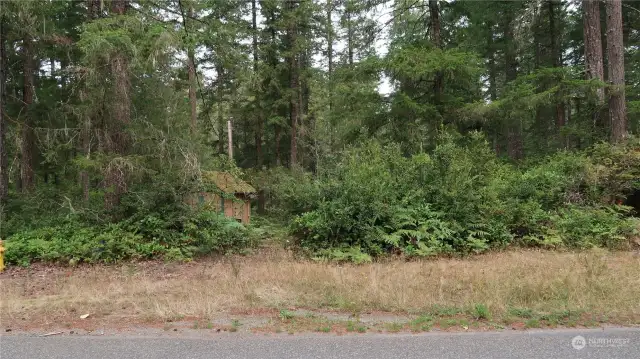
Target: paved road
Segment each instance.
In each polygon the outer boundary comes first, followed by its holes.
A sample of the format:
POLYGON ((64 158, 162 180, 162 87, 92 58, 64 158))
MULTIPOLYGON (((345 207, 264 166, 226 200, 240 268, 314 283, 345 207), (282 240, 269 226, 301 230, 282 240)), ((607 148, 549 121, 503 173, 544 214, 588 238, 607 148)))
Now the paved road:
POLYGON ((521 358, 566 359, 577 358, 640 359, 640 329, 602 329, 596 330, 572 330, 521 332, 477 333, 433 333, 414 335, 382 335, 374 334, 337 336, 327 335, 279 335, 275 336, 225 335, 204 339, 177 337, 168 338, 128 336, 71 336, 37 337, 25 335, 0 336, 0 359, 27 359, 52 358, 59 359, 105 358, 124 359, 171 358, 185 359, 216 358, 234 359, 247 358, 273 359, 328 358, 334 359, 345 358, 396 358, 400 359, 417 358, 423 359, 428 358, 488 358, 492 359, 521 358), (579 335, 585 338, 583 343, 572 339, 579 335), (575 349, 572 342, 578 347, 585 345, 582 349, 575 349))

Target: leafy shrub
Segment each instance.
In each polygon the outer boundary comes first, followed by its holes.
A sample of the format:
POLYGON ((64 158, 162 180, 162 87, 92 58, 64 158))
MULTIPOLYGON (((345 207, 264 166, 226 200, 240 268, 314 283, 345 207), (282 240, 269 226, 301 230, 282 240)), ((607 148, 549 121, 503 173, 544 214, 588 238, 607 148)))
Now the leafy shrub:
POLYGON ((180 245, 193 251, 193 255, 201 255, 211 253, 224 253, 231 250, 241 248, 245 248, 252 245, 252 234, 241 223, 217 213, 209 211, 203 211, 198 213, 185 221, 183 229, 183 240, 180 245))
POLYGON ((6 242, 6 254, 7 262, 22 265, 27 265, 33 261, 56 262, 67 262, 71 263, 84 262, 92 263, 99 262, 113 262, 126 259, 138 259, 149 258, 163 251, 163 247, 155 243, 143 242, 142 237, 126 231, 119 227, 114 225, 107 226, 103 228, 97 227, 84 227, 77 223, 51 227, 46 227, 13 235, 6 242))
POLYGON ((604 143, 594 146, 588 153, 592 159, 593 163, 590 169, 589 178, 591 186, 600 190, 602 196, 608 199, 620 199, 620 197, 625 196, 635 189, 640 189, 640 137, 636 137, 621 145, 613 146, 604 143))
POLYGON ((310 174, 299 169, 289 170, 280 167, 269 170, 250 173, 251 183, 256 185, 257 189, 266 191, 269 202, 269 211, 273 216, 284 219, 301 214, 312 209, 320 201, 318 185, 310 174))
POLYGON ((560 209, 550 217, 550 222, 542 234, 544 244, 554 244, 574 248, 585 248, 598 247, 619 248, 624 246, 626 239, 632 236, 638 224, 635 220, 623 217, 624 211, 610 207, 580 207, 571 205, 560 209))
POLYGON ((124 260, 137 260, 163 257, 168 260, 187 260, 199 255, 211 253, 221 253, 244 248, 252 244, 251 232, 242 225, 217 213, 203 211, 189 214, 173 222, 169 222, 154 215, 150 215, 139 220, 99 226, 89 226, 77 221, 54 226, 49 226, 17 233, 7 238, 6 245, 6 259, 9 264, 27 265, 32 262, 57 262, 73 264, 81 262, 90 263, 112 263, 124 260))
POLYGON ((297 217, 293 224, 293 230, 299 240, 300 245, 313 251, 329 248, 359 246, 365 254, 381 254, 390 247, 383 240, 381 229, 388 225, 396 205, 407 189, 406 182, 411 181, 414 171, 409 160, 402 157, 398 147, 384 147, 372 142, 369 146, 354 149, 343 157, 342 161, 331 170, 327 174, 319 183, 319 200, 311 210, 297 217))
MULTIPOLYGON (((633 234, 634 224, 623 209, 616 207, 608 200, 612 192, 620 193, 631 186, 630 181, 640 166, 636 161, 637 149, 596 147, 590 152, 557 154, 521 168, 498 160, 482 136, 475 134, 460 138, 444 134, 431 155, 421 154, 409 157, 403 155, 398 146, 385 146, 372 142, 346 151, 338 161, 315 180, 313 196, 299 199, 308 209, 294 219, 291 228, 299 246, 321 257, 341 261, 369 261, 369 257, 390 253, 401 253, 408 256, 428 256, 446 253, 478 253, 494 248, 501 248, 516 243, 573 248, 587 248, 592 246, 619 247, 633 234), (598 166, 609 161, 619 161, 606 172, 598 166), (612 191, 608 184, 613 181, 617 189, 612 191)), ((302 191, 290 197, 294 202, 297 195, 306 196, 302 191)))

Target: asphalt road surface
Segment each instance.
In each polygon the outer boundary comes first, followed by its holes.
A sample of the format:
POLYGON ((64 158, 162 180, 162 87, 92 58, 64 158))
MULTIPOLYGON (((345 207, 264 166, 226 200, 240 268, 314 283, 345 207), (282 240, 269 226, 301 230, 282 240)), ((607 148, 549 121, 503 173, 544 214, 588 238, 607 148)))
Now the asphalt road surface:
POLYGON ((275 335, 269 336, 237 334, 206 338, 117 336, 62 336, 40 337, 29 335, 6 335, 0 337, 0 359, 23 359, 52 358, 61 359, 104 358, 125 359, 170 358, 184 359, 217 358, 233 359, 248 358, 273 359, 329 358, 333 359, 348 358, 386 359, 433 358, 488 358, 492 359, 521 358, 566 359, 577 358, 640 359, 640 329, 619 329, 532 331, 522 332, 460 333, 395 334, 391 335, 369 334, 336 336, 332 335, 275 335))

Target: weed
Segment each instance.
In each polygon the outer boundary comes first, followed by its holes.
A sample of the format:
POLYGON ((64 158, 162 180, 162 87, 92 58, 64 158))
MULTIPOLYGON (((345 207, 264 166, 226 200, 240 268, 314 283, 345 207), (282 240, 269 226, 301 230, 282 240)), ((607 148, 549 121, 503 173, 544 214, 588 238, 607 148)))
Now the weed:
POLYGON ((446 325, 449 327, 457 326, 460 323, 455 319, 449 319, 445 321, 446 325))
POLYGON ((390 323, 387 323, 385 327, 386 327, 387 331, 394 333, 398 332, 402 330, 404 326, 402 323, 394 322, 390 323))
POLYGON ((431 310, 431 312, 435 315, 433 316, 441 317, 454 316, 462 312, 459 308, 455 307, 444 306, 438 305, 434 305, 431 310))
POLYGON ((365 333, 367 331, 367 327, 363 326, 358 326, 357 329, 358 332, 361 333, 365 333))
POLYGON ((476 319, 490 319, 490 314, 489 310, 486 306, 486 305, 478 303, 474 307, 474 315, 476 319))
POLYGON ((428 331, 431 329, 433 322, 433 317, 429 315, 421 315, 408 323, 412 331, 416 332, 423 331, 428 331))
POLYGON ((346 324, 346 328, 347 332, 351 332, 355 331, 355 323, 352 321, 348 321, 346 324))
POLYGON ((295 313, 285 309, 281 309, 283 310, 280 310, 279 315, 280 319, 285 320, 290 320, 294 318, 295 317, 295 313))
POLYGON ((509 308, 508 313, 513 316, 528 319, 533 318, 534 314, 533 310, 528 308, 509 308))
POLYGON ((525 323, 525 327, 528 328, 540 328, 541 326, 541 324, 539 320, 537 319, 528 319, 525 323))

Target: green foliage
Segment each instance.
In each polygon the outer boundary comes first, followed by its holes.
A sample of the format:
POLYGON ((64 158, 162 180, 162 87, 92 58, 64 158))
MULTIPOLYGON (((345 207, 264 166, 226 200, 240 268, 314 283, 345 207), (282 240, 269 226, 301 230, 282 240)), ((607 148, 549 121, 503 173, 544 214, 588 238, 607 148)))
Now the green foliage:
MULTIPOLYGON (((608 108, 595 95, 609 84, 584 78, 585 70, 584 42, 580 7, 564 2, 505 2, 439 1, 434 9, 412 0, 389 1, 394 17, 384 24, 376 18, 380 1, 358 0, 318 2, 259 1, 255 27, 247 16, 250 4, 242 1, 191 1, 184 10, 181 1, 138 2, 121 13, 106 2, 8 0, 3 2, 4 88, 10 94, 2 104, 7 120, 1 132, 0 237, 9 239, 14 262, 43 261, 101 262, 156 257, 183 261, 202 254, 246 247, 253 241, 248 229, 209 212, 192 212, 182 204, 185 195, 197 191, 203 169, 223 170, 248 180, 263 193, 269 220, 290 221, 297 245, 316 256, 339 261, 368 262, 377 256, 391 253, 413 257, 479 253, 515 244, 575 248, 623 246, 635 226, 626 209, 613 206, 640 187, 640 144, 637 138, 617 147, 597 142, 609 138, 608 108), (227 158, 227 120, 232 120, 233 159, 227 158), (440 32, 430 20, 433 9, 439 12, 440 32), (378 48, 387 31, 388 51, 378 48), (288 161, 296 144, 296 164, 288 161), (193 63, 183 55, 195 52, 193 63)), ((640 53, 636 31, 624 35, 626 94, 630 134, 640 130, 640 53)), ((622 6, 624 29, 639 29, 640 12, 629 6, 622 6)))
POLYGON ((47 226, 36 229, 19 232, 8 237, 6 241, 6 258, 8 263, 26 266, 32 262, 50 262, 74 264, 81 263, 112 263, 124 260, 138 260, 159 258, 184 261, 195 257, 212 253, 225 253, 246 248, 252 244, 252 233, 242 225, 217 213, 202 211, 203 212, 188 213, 172 222, 154 215, 149 215, 137 220, 126 221, 115 224, 89 226, 85 223, 70 220, 63 224, 47 226))
POLYGON ((491 315, 489 310, 486 305, 479 303, 473 307, 473 314, 476 319, 490 319, 491 315))
MULTIPOLYGON (((461 137, 444 134, 431 155, 403 156, 397 146, 383 146, 374 142, 346 151, 341 160, 316 179, 314 197, 292 200, 306 203, 310 209, 296 217, 291 228, 299 246, 321 258, 339 261, 368 262, 374 256, 391 253, 422 257, 443 254, 462 254, 479 253, 517 243, 533 245, 575 248, 603 247, 614 248, 624 247, 637 225, 624 208, 607 203, 607 195, 613 188, 607 184, 630 179, 635 171, 635 150, 628 148, 608 148, 597 146, 593 150, 604 155, 588 157, 586 153, 560 153, 520 168, 501 162, 492 154, 482 136, 477 134, 461 137), (595 171, 602 161, 615 161, 608 171, 595 171)), ((615 185, 618 195, 629 186, 615 185)))
POLYGON ((317 257, 315 259, 320 261, 325 260, 329 260, 337 262, 350 262, 358 264, 369 263, 372 261, 372 257, 368 254, 363 252, 359 247, 346 247, 342 248, 337 248, 320 250, 316 252, 317 257))
POLYGON ((270 214, 275 217, 279 218, 286 219, 293 215, 298 215, 310 210, 319 200, 319 190, 317 184, 310 173, 297 169, 289 170, 279 167, 263 171, 255 171, 248 174, 251 183, 255 185, 258 190, 263 190, 267 196, 270 214))
POLYGON ((544 229, 542 235, 545 244, 552 244, 557 243, 568 247, 581 248, 601 247, 614 248, 623 247, 626 239, 632 236, 638 225, 638 221, 631 220, 624 217, 625 211, 612 207, 581 207, 572 205, 560 209, 550 217, 550 222, 544 229))
POLYGON ((279 316, 281 320, 290 320, 294 318, 295 318, 295 313, 292 312, 286 309, 281 309, 279 313, 279 316))

